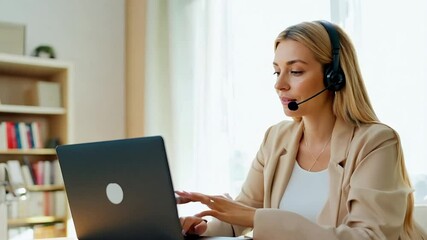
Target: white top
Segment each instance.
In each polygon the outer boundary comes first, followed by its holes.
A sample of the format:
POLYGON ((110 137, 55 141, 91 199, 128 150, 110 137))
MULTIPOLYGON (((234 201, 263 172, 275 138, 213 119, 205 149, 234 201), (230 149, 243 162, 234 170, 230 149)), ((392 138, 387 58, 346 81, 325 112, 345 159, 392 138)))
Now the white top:
POLYGON ((310 172, 301 168, 297 162, 295 162, 294 168, 286 189, 279 205, 279 209, 293 212, 303 216, 314 222, 316 222, 317 217, 326 202, 328 196, 329 186, 328 182, 329 176, 327 169, 319 172, 310 172))

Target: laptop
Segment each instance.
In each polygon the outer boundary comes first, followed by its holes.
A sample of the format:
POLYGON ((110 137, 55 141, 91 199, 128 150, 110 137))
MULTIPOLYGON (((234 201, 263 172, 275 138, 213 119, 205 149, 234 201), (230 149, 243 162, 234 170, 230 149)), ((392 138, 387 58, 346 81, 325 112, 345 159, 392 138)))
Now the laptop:
POLYGON ((78 239, 82 240, 91 239, 153 239, 157 240, 198 239, 238 239, 233 237, 210 237, 188 236, 184 238, 179 220, 174 191, 163 139, 159 136, 126 139, 98 142, 63 145, 57 147, 56 151, 60 164, 67 196, 78 239))

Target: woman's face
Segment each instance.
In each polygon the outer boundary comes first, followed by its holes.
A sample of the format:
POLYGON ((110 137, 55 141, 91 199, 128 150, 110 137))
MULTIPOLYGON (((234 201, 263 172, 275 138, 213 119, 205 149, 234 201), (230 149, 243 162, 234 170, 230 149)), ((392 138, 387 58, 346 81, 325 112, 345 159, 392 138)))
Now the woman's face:
POLYGON ((331 109, 332 99, 328 90, 312 99, 300 105, 297 111, 290 111, 287 104, 292 101, 300 102, 309 98, 325 88, 323 81, 323 73, 322 66, 315 58, 312 52, 305 45, 293 40, 283 40, 278 45, 275 54, 273 65, 277 79, 275 84, 275 88, 282 104, 285 114, 292 117, 300 117, 319 113, 325 108, 331 109))

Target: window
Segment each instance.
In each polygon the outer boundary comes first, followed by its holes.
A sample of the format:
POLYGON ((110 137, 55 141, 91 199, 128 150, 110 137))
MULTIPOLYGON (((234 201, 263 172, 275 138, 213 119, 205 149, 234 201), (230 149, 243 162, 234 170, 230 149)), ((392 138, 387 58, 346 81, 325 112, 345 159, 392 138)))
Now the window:
POLYGON ((405 1, 367 1, 353 0, 341 1, 331 0, 277 1, 237 0, 229 1, 188 0, 184 1, 170 1, 168 7, 155 1, 149 1, 169 13, 167 21, 153 21, 158 27, 149 27, 149 32, 168 31, 170 37, 155 33, 148 50, 149 58, 164 65, 154 69, 148 66, 147 89, 150 95, 156 95, 159 101, 147 101, 149 111, 155 111, 159 114, 147 113, 148 133, 164 133, 176 189, 218 194, 227 192, 234 196, 238 193, 267 128, 285 118, 273 87, 274 81, 272 63, 274 55, 273 44, 275 37, 288 26, 306 20, 331 19, 343 27, 351 37, 357 50, 362 73, 372 102, 380 120, 397 130, 401 137, 408 169, 416 189, 416 203, 427 203, 427 149, 424 145, 427 141, 427 108, 422 106, 426 100, 427 76, 423 56, 427 56, 427 29, 421 25, 427 21, 424 11, 427 6, 422 0, 405 1))

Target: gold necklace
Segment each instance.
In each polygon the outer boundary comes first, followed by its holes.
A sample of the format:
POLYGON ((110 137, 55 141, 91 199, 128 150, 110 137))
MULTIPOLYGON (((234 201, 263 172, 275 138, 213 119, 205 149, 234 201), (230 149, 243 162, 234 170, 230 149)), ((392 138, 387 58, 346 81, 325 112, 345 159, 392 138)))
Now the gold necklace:
POLYGON ((310 147, 309 146, 306 138, 304 138, 305 145, 309 151, 310 154, 314 161, 310 168, 308 170, 310 173, 312 169, 316 164, 318 160, 321 155, 325 150, 328 144, 330 143, 332 135, 331 136, 317 156, 315 157, 312 152, 310 147))

